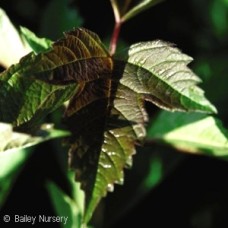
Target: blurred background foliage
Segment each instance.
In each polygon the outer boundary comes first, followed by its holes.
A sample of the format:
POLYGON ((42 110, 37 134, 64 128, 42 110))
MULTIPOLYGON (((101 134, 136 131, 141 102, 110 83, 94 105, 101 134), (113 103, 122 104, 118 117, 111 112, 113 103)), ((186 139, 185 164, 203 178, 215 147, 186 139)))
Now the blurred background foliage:
MULTIPOLYGON (((166 146, 150 145, 139 149, 134 157, 133 168, 126 171, 124 186, 115 186, 115 191, 102 201, 94 216, 92 224, 95 227, 120 227, 124 224, 133 224, 137 221, 143 226, 156 227, 168 227, 201 228, 211 228, 228 227, 228 163, 208 157, 182 154, 166 146)), ((119 49, 136 42, 149 40, 160 39, 175 43, 181 50, 194 58, 191 68, 204 80, 201 86, 206 92, 206 96, 218 108, 218 116, 223 122, 225 127, 228 128, 228 41, 228 0, 167 0, 132 19, 123 26, 121 33, 119 49)), ((107 44, 114 25, 114 19, 109 0, 90 1, 84 0, 1 0, 0 5, 6 12, 16 26, 23 25, 37 34, 55 40, 62 36, 62 32, 78 26, 82 26, 96 32, 107 44)), ((61 190, 55 191, 54 182, 67 196, 73 196, 71 182, 66 174, 67 166, 66 149, 62 149, 58 140, 37 146, 27 163, 18 172, 16 164, 17 179, 8 194, 4 204, 1 209, 1 214, 29 214, 56 214, 58 202, 53 204, 53 195, 61 195, 61 190), (28 197, 29 192, 32 196, 28 197)), ((57 122, 57 127, 62 125, 59 121, 61 110, 52 115, 46 120, 57 122)), ((154 107, 148 106, 152 121, 160 111, 154 107)), ((1 188, 5 189, 1 181, 1 188)), ((12 175, 15 181, 14 170, 12 175)))

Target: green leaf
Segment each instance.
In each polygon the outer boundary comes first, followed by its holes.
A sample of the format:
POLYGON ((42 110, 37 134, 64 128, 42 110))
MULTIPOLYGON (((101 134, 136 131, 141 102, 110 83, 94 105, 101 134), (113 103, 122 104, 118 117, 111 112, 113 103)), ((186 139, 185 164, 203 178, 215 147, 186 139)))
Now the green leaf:
POLYGON ((13 64, 18 62, 21 57, 27 54, 31 51, 31 49, 27 43, 24 43, 22 39, 13 25, 7 16, 5 12, 5 11, 0 8, 0 54, 1 52, 0 59, 0 65, 1 65, 7 68, 8 67, 13 64))
POLYGON ((199 114, 193 113, 192 114, 176 113, 174 114, 166 112, 162 112, 157 118, 148 130, 148 140, 156 140, 172 145, 172 146, 185 152, 196 153, 213 156, 227 160, 228 152, 228 132, 222 125, 221 121, 211 116, 207 116, 203 114, 199 114))
POLYGON ((182 53, 172 45, 163 41, 158 40, 156 41, 139 43, 131 46, 128 52, 128 57, 126 60, 129 64, 126 65, 123 78, 121 79, 121 83, 138 93, 144 95, 145 99, 152 102, 161 108, 173 111, 197 111, 209 113, 217 113, 216 108, 204 97, 204 93, 200 88, 195 85, 202 81, 186 66, 192 61, 192 58, 182 53))
MULTIPOLYGON (((26 71, 25 67, 29 65, 35 56, 34 54, 29 54, 19 64, 13 66, 2 74, 0 76, 0 97, 1 95, 0 104, 1 109, 0 112, 0 121, 14 124, 14 126, 18 126, 29 121, 34 122, 34 127, 39 124, 45 115, 60 105, 52 103, 49 101, 52 100, 56 97, 62 105, 61 99, 57 98, 62 95, 61 88, 50 86, 45 86, 44 83, 36 81, 28 81, 21 77, 21 72, 25 70, 24 75, 26 71)), ((36 52, 40 52, 50 48, 51 42, 50 40, 36 37, 32 32, 25 28, 21 28, 21 34, 18 33, 9 20, 5 13, 1 9, 0 14, 0 18, 1 28, 0 32, 3 36, 0 36, 2 40, 0 47, 2 62, 5 67, 9 67, 13 63, 15 63, 24 55, 33 50, 36 52)), ((31 64, 28 68, 32 68, 31 64)), ((45 62, 41 63, 45 65, 45 62)))
POLYGON ((0 136, 1 134, 0 143, 0 152, 6 152, 14 150, 21 150, 35 145, 40 143, 54 138, 63 137, 69 136, 69 132, 66 131, 53 129, 53 126, 50 124, 43 124, 39 130, 40 131, 37 131, 36 135, 31 135, 17 132, 13 131, 12 125, 4 123, 0 123, 0 136))
POLYGON ((35 53, 38 53, 43 52, 50 48, 51 48, 52 41, 46 38, 39 38, 32 32, 28 29, 24 27, 20 27, 20 34, 22 38, 31 48, 35 53))
MULTIPOLYGON (((26 80, 24 77, 24 72, 21 73, 17 71, 12 73, 9 71, 14 70, 12 66, 1 78, 0 77, 0 95, 2 99, 0 101, 0 121, 5 122, 12 123, 14 126, 19 128, 24 131, 29 131, 36 130, 37 126, 42 123, 42 121, 47 114, 53 111, 63 104, 71 95, 75 87, 71 86, 64 86, 50 85, 44 82, 36 80, 26 80), (10 77, 8 81, 2 81, 1 80, 2 79, 4 80, 4 76, 8 76, 8 73, 10 77)), ((20 62, 21 66, 21 69, 26 69, 23 62, 20 62)))
POLYGON ((41 129, 38 132, 36 136, 33 136, 26 134, 14 132, 11 125, 4 123, 0 123, 0 187, 0 208, 2 207, 17 177, 22 169, 24 165, 31 155, 33 151, 32 146, 51 139, 59 137, 65 137, 69 135, 69 132, 57 130, 53 129, 50 124, 43 125, 41 129))
MULTIPOLYGON (((56 44, 50 52, 37 54, 31 53, 26 56, 17 64, 12 66, 0 75, 0 97, 1 95, 0 104, 0 120, 3 122, 13 123, 14 126, 19 127, 23 130, 29 129, 30 131, 38 126, 46 115, 59 107, 67 100, 68 100, 77 88, 77 84, 62 83, 62 85, 58 85, 58 81, 53 85, 47 83, 36 78, 41 74, 45 77, 45 73, 48 74, 53 69, 63 65, 70 61, 73 55, 73 53, 67 49, 62 49, 56 44)), ((40 48, 44 44, 40 44, 40 48)), ((37 40, 33 38, 31 39, 37 40)))
MULTIPOLYGON (((25 149, 21 150, 17 149, 19 150, 11 150, 6 153, 0 153, 0 204, 0 208, 2 207, 14 183, 14 182, 22 169, 25 162, 31 155, 32 154, 32 150, 25 149)), ((1 141, 1 145, 2 147, 2 143, 1 141)), ((1 129, 2 131, 2 126, 1 129)))
POLYGON ((44 51, 50 48, 52 43, 49 39, 43 38, 39 38, 33 33, 31 31, 24 27, 20 27, 20 31, 18 32, 9 19, 4 11, 0 7, 0 51, 1 55, 0 60, 0 64, 7 68, 8 67, 13 64, 19 62, 20 58, 24 56, 33 50, 36 54, 37 53, 44 51))
MULTIPOLYGON (((18 129, 31 132, 34 128, 36 131, 42 119, 47 115, 61 105, 73 95, 77 98, 84 89, 85 84, 94 84, 95 79, 99 81, 101 71, 103 79, 111 76, 112 61, 99 38, 93 33, 83 29, 79 29, 65 34, 65 38, 55 43, 50 51, 36 55, 33 53, 26 56, 22 59, 19 64, 13 66, 3 73, 0 78, 0 107, 0 119, 5 122, 12 122, 18 129)), ((74 99, 72 99, 66 114, 71 115, 74 99)), ((80 108, 80 103, 77 104, 80 108)))
MULTIPOLYGON (((53 183, 52 182, 48 182, 47 184, 47 188, 52 200, 54 208, 55 208, 57 215, 64 219, 61 221, 62 227, 70 228, 75 227, 79 228, 82 227, 82 217, 83 213, 81 210, 81 206, 83 205, 78 205, 79 202, 80 204, 80 200, 73 199, 65 193, 53 183)), ((80 193, 80 190, 78 186, 77 187, 74 192, 75 192, 83 198, 80 193)))

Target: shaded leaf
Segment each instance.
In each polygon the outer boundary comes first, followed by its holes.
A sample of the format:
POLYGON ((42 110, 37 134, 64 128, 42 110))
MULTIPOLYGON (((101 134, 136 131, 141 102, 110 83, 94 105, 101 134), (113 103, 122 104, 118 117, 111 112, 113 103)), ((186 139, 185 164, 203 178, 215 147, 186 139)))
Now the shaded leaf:
POLYGON ((14 183, 14 182, 22 169, 27 159, 31 156, 32 152, 32 150, 24 149, 19 149, 15 150, 11 150, 6 153, 0 153, 0 208, 2 207, 5 202, 10 191, 14 183))
POLYGON ((207 116, 203 114, 193 114, 176 113, 174 114, 166 112, 162 112, 154 122, 148 130, 148 139, 152 140, 156 140, 167 143, 178 149, 191 153, 196 153, 208 155, 213 156, 227 160, 228 152, 228 132, 222 125, 221 121, 211 116, 207 116))
POLYGON ((227 35, 227 30, 228 22, 227 24, 228 12, 228 2, 225 0, 222 0, 218 1, 213 1, 211 4, 209 9, 207 10, 210 12, 212 24, 213 26, 213 30, 218 37, 226 37, 227 35))
POLYGON ((175 149, 158 145, 152 144, 150 147, 150 145, 137 148, 137 153, 134 157, 134 164, 132 168, 128 174, 123 186, 121 188, 117 188, 115 192, 109 195, 105 201, 105 209, 104 213, 105 222, 104 227, 112 227, 119 218, 122 217, 138 206, 139 203, 147 196, 149 192, 157 187, 164 180, 172 174, 185 159, 187 156, 182 153, 176 153, 175 149))
POLYGON ((46 5, 46 7, 43 12, 41 19, 41 33, 53 39, 55 39, 62 35, 62 31, 66 31, 75 27, 81 27, 83 23, 83 19, 80 14, 76 7, 74 5, 70 4, 70 0, 50 0, 46 5))
MULTIPOLYGON (((83 215, 80 206, 77 205, 78 201, 75 201, 75 199, 72 199, 53 183, 52 182, 48 182, 47 184, 47 188, 52 200, 57 216, 64 216, 64 220, 62 221, 61 225, 67 228, 77 227, 78 228, 82 227, 82 217, 83 215)), ((80 189, 77 189, 76 193, 79 193, 80 189)))

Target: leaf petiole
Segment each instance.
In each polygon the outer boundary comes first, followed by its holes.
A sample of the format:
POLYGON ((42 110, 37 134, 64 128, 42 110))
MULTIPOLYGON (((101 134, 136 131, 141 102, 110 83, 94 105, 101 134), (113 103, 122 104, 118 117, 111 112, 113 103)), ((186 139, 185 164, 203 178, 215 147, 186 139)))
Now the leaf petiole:
POLYGON ((122 23, 121 21, 117 22, 116 21, 114 28, 111 40, 110 45, 109 51, 111 56, 113 56, 115 54, 118 40, 121 27, 122 23))

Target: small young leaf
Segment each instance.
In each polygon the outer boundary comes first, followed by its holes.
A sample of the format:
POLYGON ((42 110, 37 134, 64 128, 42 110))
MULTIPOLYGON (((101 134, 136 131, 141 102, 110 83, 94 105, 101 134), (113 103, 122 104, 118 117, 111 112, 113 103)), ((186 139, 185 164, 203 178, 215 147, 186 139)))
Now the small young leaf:
POLYGON ((156 140, 167 143, 178 149, 191 153, 197 153, 206 155, 213 156, 227 160, 228 154, 228 131, 224 128, 219 120, 211 116, 207 116, 203 114, 189 113, 190 114, 180 113, 176 113, 174 114, 166 112, 161 112, 161 113, 148 130, 148 140, 156 140))
POLYGON ((39 38, 32 32, 28 29, 24 27, 20 27, 21 38, 28 44, 35 53, 39 53, 45 51, 50 48, 51 48, 52 41, 46 38, 39 38))

